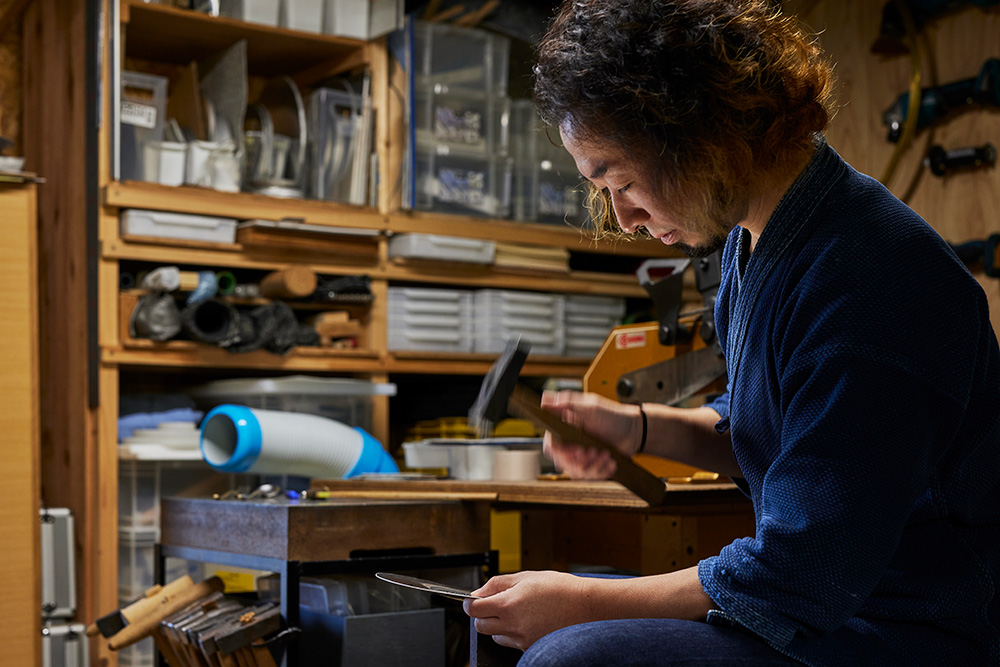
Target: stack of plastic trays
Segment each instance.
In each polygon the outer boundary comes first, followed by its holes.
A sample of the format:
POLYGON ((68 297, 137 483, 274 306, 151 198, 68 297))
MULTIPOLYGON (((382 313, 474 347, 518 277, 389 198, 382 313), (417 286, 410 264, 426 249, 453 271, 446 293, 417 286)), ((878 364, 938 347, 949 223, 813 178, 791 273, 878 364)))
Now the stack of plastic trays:
POLYGON ((511 165, 508 134, 510 100, 507 96, 507 73, 509 57, 509 40, 482 30, 416 21, 413 26, 413 49, 412 141, 415 148, 415 178, 414 209, 506 218, 509 213, 511 193, 511 165))
POLYGON ((559 294, 485 289, 476 291, 474 297, 474 352, 495 354, 502 352, 511 337, 519 336, 531 344, 531 354, 563 356, 565 327, 564 322, 565 295, 559 294))
POLYGON ((565 311, 566 339, 565 355, 573 357, 593 357, 600 349, 612 329, 620 323, 627 307, 623 297, 568 295, 566 299, 565 311))
POLYGON ((530 100, 514 100, 512 104, 510 128, 514 183, 512 205, 512 217, 519 220, 556 224, 582 224, 585 218, 583 181, 570 154, 559 144, 558 133, 550 128, 548 133, 530 100))
POLYGON ((430 351, 467 353, 472 351, 472 293, 467 290, 392 287, 388 288, 388 350, 430 351))

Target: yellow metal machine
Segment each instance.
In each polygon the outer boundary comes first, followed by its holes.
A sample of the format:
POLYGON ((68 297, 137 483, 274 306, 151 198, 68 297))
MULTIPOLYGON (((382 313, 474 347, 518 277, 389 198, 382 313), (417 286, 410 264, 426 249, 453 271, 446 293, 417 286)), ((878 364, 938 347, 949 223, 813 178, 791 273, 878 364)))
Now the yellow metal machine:
MULTIPOLYGON (((659 321, 622 325, 612 330, 584 376, 583 389, 625 403, 655 402, 673 405, 697 405, 702 403, 705 395, 725 388, 725 365, 715 332, 713 312, 719 281, 719 257, 717 253, 706 258, 694 260, 695 281, 702 300, 702 306, 683 314, 683 277, 692 260, 649 260, 641 266, 638 273, 641 284, 650 293, 659 321), (666 275, 656 281, 650 274, 657 269, 667 271, 666 275)), ((705 477, 705 472, 682 463, 642 453, 635 460, 661 477, 705 477)))

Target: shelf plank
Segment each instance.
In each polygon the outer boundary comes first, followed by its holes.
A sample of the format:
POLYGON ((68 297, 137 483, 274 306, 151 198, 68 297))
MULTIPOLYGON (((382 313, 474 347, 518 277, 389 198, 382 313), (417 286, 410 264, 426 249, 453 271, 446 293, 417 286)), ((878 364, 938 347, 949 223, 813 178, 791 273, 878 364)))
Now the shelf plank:
MULTIPOLYGON (((391 373, 473 375, 484 375, 496 361, 498 354, 462 354, 409 351, 389 351, 386 369, 391 373)), ((529 355, 521 372, 521 376, 550 376, 582 378, 592 359, 536 355, 529 355)))
POLYGON ((386 219, 374 209, 316 200, 286 199, 251 193, 232 193, 191 186, 172 187, 153 183, 127 181, 110 183, 104 190, 104 204, 110 207, 147 209, 233 218, 242 220, 257 219, 276 221, 290 219, 311 224, 360 229, 385 229, 386 219))
POLYGON ((134 341, 128 346, 111 346, 102 348, 102 363, 124 366, 163 367, 188 367, 230 369, 258 369, 320 372, 325 371, 371 373, 384 371, 384 365, 376 352, 365 350, 333 350, 322 348, 298 348, 283 357, 263 350, 246 353, 235 353, 190 341, 175 341, 160 343, 149 341, 134 341))
POLYGON ((129 0, 124 7, 123 19, 127 19, 125 46, 125 56, 181 64, 215 55, 243 39, 247 40, 248 68, 256 75, 268 76, 286 74, 314 66, 338 61, 353 62, 366 50, 366 43, 360 40, 255 24, 225 17, 214 17, 203 13, 135 0, 129 0))
POLYGON ((643 289, 634 275, 572 271, 567 273, 552 271, 537 271, 510 269, 489 266, 463 265, 452 263, 436 262, 432 265, 426 262, 389 262, 385 268, 385 276, 391 280, 453 285, 459 284, 467 288, 490 288, 500 286, 510 289, 540 290, 556 292, 643 298, 648 298, 648 293, 643 289))
MULTIPOLYGON (((182 367, 272 370, 307 372, 334 372, 484 375, 496 360, 497 355, 481 354, 455 354, 411 352, 389 352, 384 358, 369 350, 338 350, 299 347, 283 357, 263 350, 247 353, 235 353, 190 341, 174 341, 158 343, 152 341, 130 340, 126 345, 103 347, 101 362, 121 366, 150 367, 182 367)), ((538 356, 528 358, 521 374, 527 377, 552 376, 582 378, 590 363, 590 359, 538 356)))
POLYGON ((388 215, 388 231, 395 233, 427 233, 525 244, 562 247, 574 251, 637 257, 682 257, 681 253, 657 241, 649 239, 638 239, 618 242, 594 240, 580 229, 568 226, 543 224, 509 220, 494 220, 475 217, 425 212, 396 212, 388 215))
POLYGON ((333 275, 350 275, 365 274, 376 278, 382 274, 377 265, 369 261, 334 263, 324 259, 315 261, 299 252, 284 251, 280 249, 270 249, 265 251, 249 250, 236 245, 229 249, 216 248, 178 247, 167 245, 135 243, 118 238, 102 242, 102 257, 106 259, 144 261, 162 265, 171 264, 259 270, 275 270, 306 261, 318 274, 333 275))
POLYGON ((276 270, 293 263, 307 262, 318 274, 335 275, 365 274, 374 279, 446 285, 460 284, 468 288, 484 287, 549 291, 582 294, 648 298, 648 294, 632 275, 576 271, 568 273, 532 271, 450 263, 370 262, 361 257, 357 263, 348 262, 341 256, 336 264, 328 258, 304 256, 301 252, 277 248, 263 249, 257 248, 249 249, 239 244, 232 245, 185 242, 175 245, 168 238, 153 244, 120 237, 102 241, 102 257, 106 259, 143 261, 152 263, 235 268, 258 270, 276 270))

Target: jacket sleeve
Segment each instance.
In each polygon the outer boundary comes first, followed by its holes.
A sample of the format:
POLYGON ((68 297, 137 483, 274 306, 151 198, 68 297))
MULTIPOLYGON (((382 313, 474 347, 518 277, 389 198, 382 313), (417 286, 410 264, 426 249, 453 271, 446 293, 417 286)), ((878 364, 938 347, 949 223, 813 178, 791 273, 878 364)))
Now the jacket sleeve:
POLYGON ((734 442, 749 439, 753 451, 770 447, 769 465, 747 470, 757 516, 756 536, 738 540, 699 564, 699 576, 704 589, 717 605, 709 620, 720 619, 746 627, 780 649, 797 636, 824 636, 843 625, 865 605, 891 617, 897 612, 888 600, 873 599, 873 592, 888 573, 912 571, 912 563, 893 562, 903 542, 907 542, 905 553, 919 552, 919 529, 907 530, 946 512, 935 490, 937 466, 963 420, 962 382, 936 372, 930 355, 955 357, 947 373, 956 379, 975 365, 975 334, 900 347, 912 332, 877 339, 864 329, 845 332, 843 324, 852 320, 855 303, 828 301, 807 316, 808 327, 772 335, 778 387, 747 379, 734 387, 742 405, 754 404, 752 392, 761 392, 760 401, 776 403, 781 416, 777 443, 754 434, 754 414, 740 414, 740 424, 734 423, 734 442))

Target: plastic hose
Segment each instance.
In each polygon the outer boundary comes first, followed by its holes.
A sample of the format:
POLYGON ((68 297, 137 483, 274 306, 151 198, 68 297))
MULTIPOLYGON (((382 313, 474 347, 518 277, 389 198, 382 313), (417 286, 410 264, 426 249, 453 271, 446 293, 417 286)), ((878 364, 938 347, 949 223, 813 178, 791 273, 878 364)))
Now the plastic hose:
POLYGON ((284 474, 308 477, 346 478, 365 473, 395 473, 399 471, 395 463, 377 440, 362 429, 316 415, 249 408, 241 405, 223 404, 212 409, 203 421, 201 433, 201 448, 203 459, 211 466, 219 471, 237 473, 284 474))

